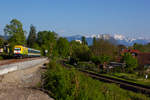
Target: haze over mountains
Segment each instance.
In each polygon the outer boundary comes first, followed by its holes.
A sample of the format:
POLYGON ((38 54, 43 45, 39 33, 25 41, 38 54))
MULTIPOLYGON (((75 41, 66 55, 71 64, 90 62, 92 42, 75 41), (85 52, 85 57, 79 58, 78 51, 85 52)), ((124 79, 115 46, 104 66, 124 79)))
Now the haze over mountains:
MULTIPOLYGON (((103 39, 108 40, 111 42, 115 43, 116 44, 122 44, 127 46, 131 46, 135 43, 142 44, 146 44, 150 42, 150 40, 142 37, 134 38, 125 37, 124 35, 118 34, 111 35, 109 34, 94 34, 90 35, 83 35, 84 36, 85 36, 89 46, 90 44, 91 46, 93 39, 93 37, 99 38, 103 39)), ((75 36, 70 36, 66 37, 69 41, 76 40, 81 40, 82 36, 82 35, 73 35, 75 36)))

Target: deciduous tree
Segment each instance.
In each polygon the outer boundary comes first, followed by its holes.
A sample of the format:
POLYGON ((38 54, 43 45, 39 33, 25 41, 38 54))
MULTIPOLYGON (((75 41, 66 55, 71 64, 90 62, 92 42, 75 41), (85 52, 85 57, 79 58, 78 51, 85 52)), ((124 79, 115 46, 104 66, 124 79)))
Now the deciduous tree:
POLYGON ((60 37, 57 41, 56 45, 56 49, 59 55, 59 56, 64 57, 65 57, 69 56, 70 48, 68 40, 65 38, 60 37))
POLYGON ((95 41, 95 43, 91 46, 91 50, 95 56, 110 56, 112 58, 117 54, 117 50, 116 46, 111 43, 108 41, 101 39, 99 39, 95 41))
POLYGON ((83 61, 89 61, 92 54, 88 46, 83 44, 77 43, 79 42, 72 41, 71 44, 71 49, 72 53, 71 57, 75 59, 77 59, 83 61))
POLYGON ((134 69, 138 66, 138 62, 136 58, 135 58, 129 53, 125 53, 123 57, 124 61, 126 64, 126 69, 128 72, 132 72, 133 70, 134 69))
POLYGON ((12 19, 10 22, 10 24, 7 24, 4 29, 5 34, 8 35, 9 38, 8 41, 10 45, 11 49, 11 51, 14 46, 15 45, 25 45, 26 43, 25 31, 23 30, 23 26, 21 22, 20 21, 16 19, 12 19))
POLYGON ((43 55, 45 55, 45 50, 48 50, 48 52, 47 56, 52 56, 53 52, 53 50, 56 44, 57 34, 55 32, 47 31, 40 31, 39 33, 38 31, 38 36, 37 41, 41 49, 43 55))

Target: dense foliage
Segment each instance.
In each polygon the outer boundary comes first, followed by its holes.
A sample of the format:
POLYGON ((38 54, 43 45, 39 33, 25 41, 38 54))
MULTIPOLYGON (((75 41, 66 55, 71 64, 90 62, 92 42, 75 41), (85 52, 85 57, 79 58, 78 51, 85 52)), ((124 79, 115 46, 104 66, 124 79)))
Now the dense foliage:
POLYGON ((39 31, 38 34, 37 38, 37 42, 39 45, 39 46, 41 49, 43 55, 52 56, 53 56, 53 50, 56 44, 57 34, 55 32, 47 31, 39 31), (46 55, 45 49, 46 50, 48 51, 46 55))
POLYGON ((87 42, 85 36, 82 36, 82 44, 87 45, 89 44, 87 42))
POLYGON ((138 65, 137 59, 133 57, 130 53, 125 53, 123 57, 124 60, 126 64, 126 70, 130 72, 134 71, 132 70, 135 69, 138 65))
POLYGON ((141 94, 138 94, 124 90, 113 84, 107 84, 90 78, 80 73, 74 69, 71 69, 69 70, 58 64, 57 65, 55 61, 51 61, 48 68, 44 75, 45 82, 44 80, 44 88, 51 91, 53 93, 53 97, 57 100, 149 100, 149 98, 141 94))
POLYGON ((91 56, 92 56, 92 54, 88 46, 84 44, 80 44, 79 42, 73 41, 70 43, 71 47, 70 45, 71 49, 70 53, 71 51, 71 56, 72 58, 77 59, 81 61, 89 61, 91 56))
POLYGON ((93 63, 98 64, 104 64, 104 62, 107 62, 107 64, 110 60, 111 59, 110 56, 104 56, 106 55, 102 56, 93 56, 91 59, 93 63))
POLYGON ((96 39, 98 40, 94 40, 94 42, 92 46, 91 45, 91 50, 94 55, 97 56, 108 56, 112 58, 116 57, 114 56, 117 55, 117 47, 113 44, 108 41, 100 39, 96 39))
POLYGON ((135 43, 133 46, 133 48, 138 50, 142 52, 150 52, 150 42, 149 44, 145 44, 145 45, 135 43))
POLYGON ((31 25, 30 28, 29 36, 28 37, 27 42, 27 46, 31 48, 37 48, 36 40, 37 38, 36 30, 35 26, 31 25))
POLYGON ((12 48, 15 46, 13 45, 25 45, 26 43, 25 31, 23 30, 23 26, 21 22, 16 19, 14 19, 10 21, 10 24, 7 24, 4 29, 5 34, 10 38, 8 39, 11 50, 12 52, 12 48))
POLYGON ((55 49, 59 57, 68 57, 70 53, 70 48, 68 40, 65 38, 60 37, 57 41, 55 49))

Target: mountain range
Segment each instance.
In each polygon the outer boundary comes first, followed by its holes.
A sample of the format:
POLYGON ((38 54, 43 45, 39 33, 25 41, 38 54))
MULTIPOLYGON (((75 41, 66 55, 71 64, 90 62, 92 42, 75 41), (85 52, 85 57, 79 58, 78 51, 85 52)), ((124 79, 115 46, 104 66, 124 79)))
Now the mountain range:
MULTIPOLYGON (((83 36, 85 36, 87 41, 88 45, 92 45, 93 37, 96 37, 98 40, 98 38, 102 39, 107 40, 116 44, 120 44, 128 46, 131 46, 135 43, 142 44, 146 44, 150 42, 150 40, 148 39, 142 38, 144 37, 133 38, 125 37, 124 35, 120 34, 116 34, 112 35, 108 34, 94 34, 90 35, 84 35, 83 36)), ((71 36, 65 37, 69 40, 67 41, 77 40, 81 40, 82 37, 82 35, 73 35, 75 36, 71 36)))
MULTIPOLYGON (((150 43, 150 39, 147 39, 143 37, 131 38, 125 36, 121 34, 116 34, 112 35, 108 34, 93 34, 91 35, 76 35, 64 37, 68 39, 68 41, 77 40, 81 40, 82 38, 82 36, 85 36, 87 41, 88 45, 92 45, 93 39, 95 36, 98 40, 98 38, 110 41, 111 42, 117 44, 121 44, 127 46, 131 46, 135 43, 141 44, 145 44, 150 43)), ((1 38, 8 39, 8 38, 9 37, 5 36, 0 35, 1 38)))

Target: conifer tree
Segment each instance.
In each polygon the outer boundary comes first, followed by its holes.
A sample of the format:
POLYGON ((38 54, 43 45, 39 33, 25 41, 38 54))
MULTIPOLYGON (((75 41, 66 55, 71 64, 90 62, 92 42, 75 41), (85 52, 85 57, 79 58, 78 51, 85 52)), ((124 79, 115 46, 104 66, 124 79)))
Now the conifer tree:
POLYGON ((85 36, 82 36, 82 44, 87 45, 87 42, 85 36))
POLYGON ((28 37, 27 42, 27 46, 33 48, 36 43, 36 30, 35 26, 31 25, 30 28, 29 36, 28 37))
POLYGON ((93 44, 97 43, 96 42, 96 37, 93 37, 93 44))

